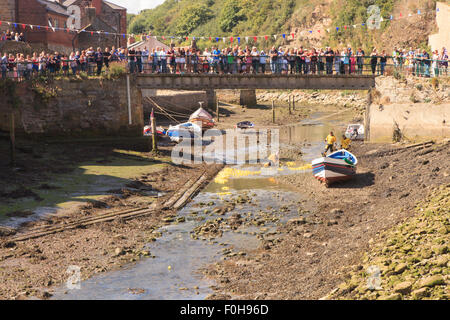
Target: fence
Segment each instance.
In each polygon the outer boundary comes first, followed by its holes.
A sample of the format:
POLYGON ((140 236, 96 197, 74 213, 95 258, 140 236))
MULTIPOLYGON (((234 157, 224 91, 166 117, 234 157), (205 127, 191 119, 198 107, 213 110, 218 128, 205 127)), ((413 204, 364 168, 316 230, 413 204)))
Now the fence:
POLYGON ((130 56, 121 61, 109 61, 98 63, 91 61, 81 62, 74 60, 59 60, 55 63, 24 61, 18 62, 0 60, 1 79, 9 78, 16 79, 20 81, 40 76, 76 76, 80 74, 87 76, 101 76, 113 73, 117 74, 124 73, 168 73, 173 74, 196 73, 235 74, 304 74, 331 75, 335 74, 342 75, 362 74, 369 75, 392 75, 396 72, 407 75, 429 77, 448 76, 448 61, 416 58, 412 59, 400 59, 389 57, 383 57, 384 61, 380 62, 381 57, 362 57, 354 59, 338 56, 334 56, 326 62, 326 56, 316 56, 310 57, 309 61, 292 57, 280 57, 276 60, 272 60, 265 56, 242 57, 238 56, 223 56, 213 57, 209 56, 163 57, 130 56), (390 59, 393 63, 387 63, 390 59))

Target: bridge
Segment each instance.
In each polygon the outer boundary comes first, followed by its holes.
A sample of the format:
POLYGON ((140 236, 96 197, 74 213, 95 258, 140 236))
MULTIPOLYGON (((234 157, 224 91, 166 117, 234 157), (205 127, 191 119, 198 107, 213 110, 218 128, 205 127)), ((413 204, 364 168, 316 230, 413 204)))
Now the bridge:
POLYGON ((313 75, 291 74, 234 74, 230 75, 208 74, 140 74, 136 76, 136 81, 138 89, 156 89, 175 90, 206 91, 208 99, 208 107, 214 108, 216 99, 214 90, 221 89, 241 89, 241 105, 252 104, 256 100, 255 89, 261 89, 273 90, 300 89, 331 90, 368 90, 376 85, 375 80, 375 76, 367 75, 313 75))

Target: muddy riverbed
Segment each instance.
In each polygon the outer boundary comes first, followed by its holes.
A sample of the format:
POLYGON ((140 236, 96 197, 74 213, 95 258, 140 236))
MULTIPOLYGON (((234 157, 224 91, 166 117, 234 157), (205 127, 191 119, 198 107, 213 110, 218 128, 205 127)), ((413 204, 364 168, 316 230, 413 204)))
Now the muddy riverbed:
POLYGON ((222 170, 208 186, 190 203, 176 215, 165 220, 167 225, 157 230, 163 235, 155 242, 144 246, 152 258, 146 259, 133 266, 95 277, 81 283, 79 288, 71 290, 64 286, 55 291, 54 299, 204 299, 214 294, 215 281, 205 279, 201 271, 210 264, 227 261, 235 257, 244 257, 251 252, 273 246, 282 241, 287 234, 280 230, 284 225, 301 224, 307 219, 313 221, 317 218, 312 212, 314 205, 313 201, 308 201, 303 193, 289 186, 280 184, 279 177, 286 176, 302 172, 306 174, 311 173, 308 164, 322 149, 322 137, 330 131, 339 129, 352 118, 350 113, 341 113, 332 117, 323 113, 317 113, 298 125, 281 127, 280 142, 282 146, 282 159, 280 168, 261 168, 261 166, 241 165, 230 166, 222 170))

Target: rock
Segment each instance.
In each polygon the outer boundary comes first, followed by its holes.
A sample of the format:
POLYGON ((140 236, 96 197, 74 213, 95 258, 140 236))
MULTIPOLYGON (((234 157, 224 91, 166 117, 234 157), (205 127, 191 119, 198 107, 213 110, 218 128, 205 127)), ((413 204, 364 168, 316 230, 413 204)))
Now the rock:
POLYGON ((115 250, 115 254, 116 256, 120 256, 125 254, 125 250, 122 248, 116 248, 115 250))
POLYGON ((424 287, 426 288, 421 288, 413 291, 411 294, 413 299, 417 300, 426 297, 430 296, 429 295, 428 288, 424 287))
POLYGON ((377 299, 380 300, 402 300, 402 295, 400 293, 396 293, 388 296, 381 296, 377 299))
POLYGON ((313 235, 312 233, 306 233, 302 235, 304 236, 303 237, 308 239, 314 236, 313 235))
POLYGON ((336 220, 332 219, 327 222, 327 226, 337 225, 338 223, 336 220))
POLYGON ((445 281, 443 276, 441 275, 435 275, 422 279, 420 282, 419 287, 421 288, 428 287, 432 287, 445 284, 445 281))
POLYGON ((301 217, 299 218, 290 219, 288 222, 288 224, 300 225, 305 224, 306 224, 306 219, 303 217, 301 217))
POLYGON ((185 221, 185 217, 178 217, 176 220, 176 222, 180 223, 184 223, 185 221))
POLYGON ((395 293, 400 293, 404 295, 410 293, 412 288, 412 283, 408 281, 404 281, 406 282, 402 282, 394 286, 394 289, 393 289, 395 293))
POLYGON ((438 267, 445 267, 447 265, 448 261, 449 260, 447 256, 441 256, 437 258, 434 262, 438 267))
POLYGON ((330 213, 330 214, 337 215, 342 214, 343 212, 343 210, 335 208, 331 210, 330 213))
POLYGON ((394 273, 396 274, 400 274, 404 272, 407 268, 407 264, 405 263, 401 263, 397 265, 394 269, 394 273))

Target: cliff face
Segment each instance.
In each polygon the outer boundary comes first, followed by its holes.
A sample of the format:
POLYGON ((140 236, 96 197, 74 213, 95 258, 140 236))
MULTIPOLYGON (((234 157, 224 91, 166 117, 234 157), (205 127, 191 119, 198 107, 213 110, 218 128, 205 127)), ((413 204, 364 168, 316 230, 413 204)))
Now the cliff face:
MULTIPOLYGON (((407 47, 412 46, 426 47, 429 35, 436 32, 436 0, 281 0, 277 1, 267 0, 201 0, 193 2, 186 0, 166 0, 166 2, 152 10, 145 10, 130 21, 129 31, 138 34, 151 30, 153 35, 164 36, 170 41, 168 36, 195 37, 206 37, 204 41, 199 41, 199 45, 211 45, 209 37, 226 37, 241 37, 241 44, 245 44, 244 37, 250 35, 250 44, 254 43, 253 36, 258 34, 258 45, 266 47, 274 45, 309 46, 345 46, 350 43, 353 47, 361 46, 367 50, 376 47, 383 47, 390 50, 395 46, 407 47), (386 18, 393 14, 394 20, 381 22, 380 29, 370 30, 360 25, 369 20, 373 13, 367 10, 372 5, 380 7, 381 15, 386 18), (272 34, 287 34, 286 39, 279 36, 275 39, 272 34), (191 12, 196 14, 196 19, 192 18, 191 12), (269 35, 268 40, 264 39, 264 35, 269 35), (290 35, 294 32, 294 41, 290 35), (340 27, 337 33, 335 27, 340 27), (421 15, 417 14, 420 9, 421 15)), ((225 46, 223 42, 219 40, 219 46, 225 46)), ((175 37, 174 42, 180 41, 175 37)))

